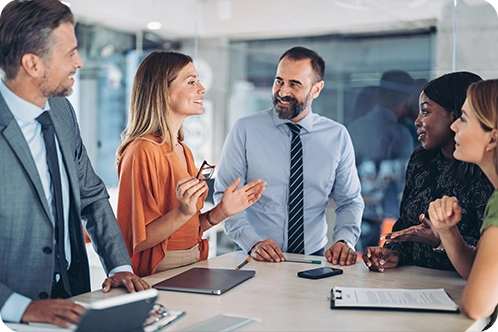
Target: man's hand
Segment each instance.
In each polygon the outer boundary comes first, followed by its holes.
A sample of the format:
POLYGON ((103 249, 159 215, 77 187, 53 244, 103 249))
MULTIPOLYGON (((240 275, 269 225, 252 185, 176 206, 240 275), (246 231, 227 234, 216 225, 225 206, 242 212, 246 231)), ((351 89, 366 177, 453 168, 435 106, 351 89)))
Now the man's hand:
POLYGON ((338 264, 342 266, 347 265, 352 265, 356 263, 357 257, 356 252, 350 248, 348 244, 339 241, 334 244, 325 252, 325 256, 328 261, 336 266, 338 264))
POLYGON ((66 328, 70 328, 72 324, 77 324, 85 310, 82 306, 63 299, 49 299, 45 300, 34 300, 30 302, 21 319, 22 323, 34 322, 51 324, 66 328))
POLYGON ((362 257, 363 260, 367 266, 371 271, 384 272, 384 269, 389 268, 394 268, 398 265, 399 261, 399 254, 397 251, 383 247, 376 246, 378 247, 368 247, 362 257))
POLYGON ((268 239, 259 242, 255 244, 250 253, 253 258, 259 261, 277 262, 281 262, 285 260, 285 258, 280 248, 273 240, 268 238, 268 239))
POLYGON ((118 272, 110 277, 106 278, 102 285, 103 291, 105 293, 109 292, 111 288, 115 288, 117 287, 124 286, 129 293, 134 293, 132 292, 146 290, 151 288, 149 284, 134 274, 130 272, 118 272))

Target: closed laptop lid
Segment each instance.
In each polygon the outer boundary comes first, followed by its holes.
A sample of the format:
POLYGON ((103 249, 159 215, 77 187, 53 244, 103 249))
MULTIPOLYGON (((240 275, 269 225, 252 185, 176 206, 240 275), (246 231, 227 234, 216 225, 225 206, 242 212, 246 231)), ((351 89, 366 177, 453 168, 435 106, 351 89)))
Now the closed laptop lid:
POLYGON ((153 285, 155 289, 165 290, 187 292, 207 294, 219 295, 254 276, 256 271, 250 270, 218 269, 201 268, 197 267, 183 272, 175 276, 153 285))

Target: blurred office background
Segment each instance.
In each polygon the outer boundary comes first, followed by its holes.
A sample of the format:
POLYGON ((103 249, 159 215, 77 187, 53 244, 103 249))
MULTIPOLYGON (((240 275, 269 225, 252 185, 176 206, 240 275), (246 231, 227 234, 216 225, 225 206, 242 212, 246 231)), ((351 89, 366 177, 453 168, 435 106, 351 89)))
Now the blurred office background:
MULTIPOLYGON (((473 71, 485 78, 498 78, 498 44, 498 18, 495 9, 485 0, 66 0, 77 19, 76 32, 79 44, 78 49, 86 65, 77 73, 74 93, 70 98, 78 114, 83 138, 95 169, 105 182, 113 197, 117 183, 115 152, 120 142, 120 135, 126 124, 130 91, 136 69, 143 58, 156 48, 177 50, 193 56, 201 81, 207 89, 204 99, 205 115, 188 118, 185 123, 187 144, 192 149, 198 165, 205 159, 216 165, 226 134, 236 119, 271 106, 271 89, 279 57, 289 47, 300 45, 316 50, 326 61, 325 89, 313 104, 313 111, 347 125, 353 120, 356 96, 363 87, 378 85, 381 73, 392 68, 407 71, 413 78, 430 80, 444 73, 463 70, 473 71)), ((211 235, 217 245, 211 254, 215 255, 231 249, 231 242, 221 233, 211 235)), ((334 221, 332 201, 329 216, 331 229, 334 221)))

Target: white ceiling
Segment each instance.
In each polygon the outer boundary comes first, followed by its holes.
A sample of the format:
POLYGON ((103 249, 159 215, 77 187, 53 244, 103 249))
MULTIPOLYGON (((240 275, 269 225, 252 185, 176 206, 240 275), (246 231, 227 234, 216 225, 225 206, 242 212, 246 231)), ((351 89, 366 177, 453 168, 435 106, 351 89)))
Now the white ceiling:
MULTIPOLYGON (((196 35, 203 38, 218 37, 227 37, 231 39, 250 38, 275 38, 292 36, 357 32, 393 29, 408 29, 423 25, 431 25, 443 12, 452 9, 453 0, 66 0, 80 22, 91 24, 98 23, 118 30, 132 32, 146 30, 146 24, 151 21, 160 21, 163 27, 155 33, 169 39, 191 38, 196 35)), ((485 0, 457 0, 466 5, 479 5, 486 4, 485 0)))

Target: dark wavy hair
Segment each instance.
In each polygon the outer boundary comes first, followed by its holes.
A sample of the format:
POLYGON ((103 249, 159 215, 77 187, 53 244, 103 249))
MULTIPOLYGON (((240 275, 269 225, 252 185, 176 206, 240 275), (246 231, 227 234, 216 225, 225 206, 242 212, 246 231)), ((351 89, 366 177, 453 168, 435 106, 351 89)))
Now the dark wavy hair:
POLYGON ((428 82, 422 90, 429 98, 449 112, 454 111, 454 118, 455 120, 461 116, 461 109, 465 101, 468 87, 473 83, 483 80, 480 76, 470 72, 461 71, 461 72, 448 73, 428 82))
MULTIPOLYGON (((435 79, 428 82, 422 90, 426 96, 449 112, 454 111, 454 120, 458 119, 461 115, 461 110, 466 98, 468 89, 471 84, 483 80, 479 75, 470 72, 462 71, 445 74, 435 79)), ((455 159, 449 168, 454 171, 456 175, 461 178, 465 185, 469 185, 475 179, 478 174, 482 172, 480 168, 474 164, 460 161, 455 159)), ((428 162, 434 153, 439 153, 439 150, 434 151, 426 150, 420 154, 423 161, 428 162)))
POLYGON ((75 19, 69 8, 58 0, 14 0, 7 4, 2 11, 0 18, 0 67, 4 70, 6 80, 15 78, 21 65, 21 60, 24 55, 28 53, 34 54, 45 60, 49 59, 52 44, 51 41, 51 32, 63 23, 68 23, 75 24, 75 19))

